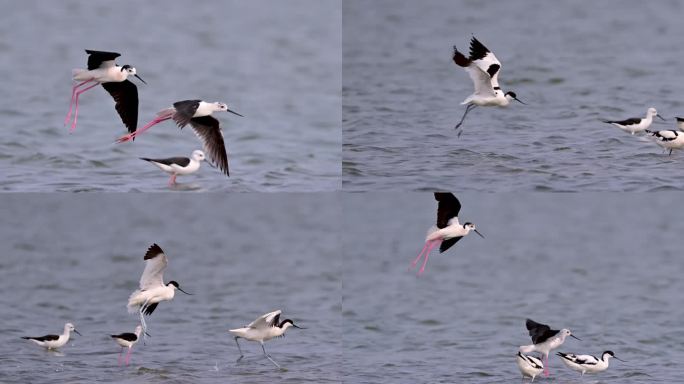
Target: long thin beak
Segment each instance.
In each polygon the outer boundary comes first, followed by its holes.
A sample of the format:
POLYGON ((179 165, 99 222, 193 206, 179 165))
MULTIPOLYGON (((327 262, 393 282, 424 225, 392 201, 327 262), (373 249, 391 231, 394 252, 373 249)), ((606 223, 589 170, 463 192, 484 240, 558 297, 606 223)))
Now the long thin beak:
POLYGON ((626 362, 626 361, 619 358, 615 356, 612 357, 622 362, 626 362))
POLYGON ((570 336, 576 339, 581 341, 582 340, 572 334, 570 334, 570 336))
POLYGON ((227 109, 227 112, 229 112, 241 117, 245 117, 244 116, 240 114, 229 109, 227 109))
POLYGON ((183 290, 179 287, 177 289, 186 294, 187 295, 194 295, 183 290))
POLYGON ((149 333, 145 332, 144 331, 145 335, 148 335, 146 336, 151 337, 151 335, 149 333))
POLYGON ((486 238, 476 229, 474 229, 474 232, 480 236, 482 238, 486 238))
POLYGON ((136 74, 134 76, 139 79, 139 80, 145 84, 147 84, 141 77, 136 74))
POLYGON ((80 333, 80 332, 75 329, 74 328, 74 332, 81 336, 83 335, 80 333))
POLYGON ((657 114, 655 115, 661 119, 661 120, 665 121, 667 120, 660 115, 661 114, 657 114))
POLYGON ((517 98, 514 98, 514 100, 515 100, 522 104, 526 105, 528 105, 517 98))
POLYGON ((299 329, 307 329, 303 327, 300 327, 296 325, 293 323, 292 326, 299 329))

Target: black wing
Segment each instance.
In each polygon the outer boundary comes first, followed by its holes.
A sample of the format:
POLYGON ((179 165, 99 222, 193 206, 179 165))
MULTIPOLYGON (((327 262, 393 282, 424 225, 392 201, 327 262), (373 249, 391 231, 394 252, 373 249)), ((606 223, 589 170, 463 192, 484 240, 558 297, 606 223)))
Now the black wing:
POLYGON ((46 341, 53 341, 58 339, 59 337, 59 335, 49 334, 51 335, 47 335, 39 337, 21 337, 24 339, 29 339, 43 342, 46 341))
POLYGON ((143 158, 140 159, 150 162, 154 162, 171 166, 173 163, 182 167, 186 167, 190 162, 190 159, 186 157, 175 157, 171 158, 159 159, 143 158))
POLYGON ((183 100, 185 101, 180 101, 173 104, 176 111, 174 114, 173 119, 177 124, 181 128, 185 127, 190 121, 193 117, 196 111, 199 106, 201 100, 183 100))
POLYGON ((460 52, 458 50, 456 46, 453 47, 454 53, 452 58, 454 62, 458 65, 462 67, 467 67, 470 65, 471 61, 467 58, 460 52))
POLYGON ((480 42, 474 37, 472 37, 470 47, 470 55, 469 59, 472 61, 478 60, 484 58, 490 51, 480 42))
POLYGON ((459 201, 452 193, 444 192, 435 192, 434 194, 435 198, 438 202, 437 225, 438 228, 444 228, 448 225, 448 221, 453 218, 458 216, 461 206, 459 201))
POLYGON ((145 306, 144 314, 147 315, 151 315, 157 307, 158 303, 154 303, 152 304, 151 304, 146 307, 145 306))
POLYGON ((144 257, 144 260, 152 259, 160 254, 162 254, 165 252, 155 243, 153 243, 148 249, 144 257))
POLYGON ((269 324, 270 327, 275 327, 279 326, 279 322, 280 314, 277 314, 272 320, 269 324))
POLYGON ((549 325, 538 323, 530 319, 526 319, 526 327, 528 331, 533 343, 536 344, 542 343, 548 339, 556 335, 560 331, 550 329, 549 325))
POLYGON ((442 241, 440 245, 440 253, 443 253, 455 244, 461 239, 464 238, 461 236, 442 241))
POLYGON ((138 104, 139 104, 137 88, 133 83, 128 80, 121 82, 109 82, 101 84, 114 99, 116 104, 115 107, 129 133, 135 132, 137 128, 138 116, 138 104))
POLYGON ((88 61, 88 70, 98 69, 104 61, 114 60, 121 55, 115 52, 111 52, 88 50, 84 50, 89 54, 88 61))
POLYGON ((606 123, 617 124, 625 126, 630 125, 639 125, 642 119, 640 118, 632 118, 621 121, 603 121, 606 123))
POLYGON ((219 125, 219 121, 211 116, 203 116, 190 119, 190 123, 195 133, 200 139, 203 142, 204 150, 209 156, 214 164, 227 176, 229 176, 229 171, 228 160, 223 135, 219 125))
POLYGON ((132 342, 137 340, 137 336, 133 333, 121 333, 123 334, 114 335, 110 335, 111 338, 121 339, 127 341, 132 342))

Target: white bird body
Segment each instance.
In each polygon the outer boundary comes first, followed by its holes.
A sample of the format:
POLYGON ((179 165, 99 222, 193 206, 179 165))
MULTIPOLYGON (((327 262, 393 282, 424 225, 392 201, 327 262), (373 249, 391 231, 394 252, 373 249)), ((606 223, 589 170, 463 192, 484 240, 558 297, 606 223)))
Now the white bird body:
POLYGON ((261 344, 264 355, 278 368, 281 367, 265 352, 264 342, 284 335, 286 330, 290 327, 300 328, 292 320, 288 319, 280 321, 281 310, 277 310, 265 314, 259 317, 245 327, 228 330, 234 336, 236 344, 240 353, 240 360, 243 356, 238 340, 238 338, 243 338, 247 340, 259 342, 261 344))
POLYGON ((578 355, 570 353, 568 354, 560 352, 556 354, 561 357, 561 361, 569 368, 578 372, 582 375, 586 373, 595 373, 605 371, 609 366, 609 362, 610 358, 615 357, 612 351, 605 351, 599 359, 591 355, 578 355))
POLYGON ((56 349, 61 347, 67 344, 70 338, 71 331, 78 333, 72 323, 66 323, 64 327, 63 333, 60 335, 49 335, 38 337, 21 337, 31 341, 40 346, 44 347, 48 349, 56 349))
POLYGON ((633 135, 636 133, 642 132, 648 129, 651 125, 653 121, 654 117, 658 116, 662 119, 655 108, 652 107, 647 110, 646 116, 643 118, 632 118, 620 121, 603 121, 633 135))
POLYGON ((680 149, 684 147, 684 132, 674 130, 670 130, 652 131, 646 130, 646 132, 650 134, 657 144, 665 149, 669 149, 671 154, 673 149, 680 149))
POLYGON ((448 226, 440 229, 435 226, 431 227, 426 237, 426 241, 430 241, 439 239, 443 240, 447 240, 453 238, 467 236, 474 227, 472 224, 468 225, 461 225, 459 222, 457 216, 449 221, 448 226))
POLYGON ((72 72, 73 76, 73 80, 79 81, 92 80, 99 83, 114 82, 123 82, 131 75, 136 75, 136 69, 132 67, 127 68, 123 71, 121 66, 114 65, 107 67, 102 67, 91 70, 83 69, 74 69, 72 72))
POLYGON ((524 346, 520 346, 519 351, 523 353, 528 353, 537 352, 542 354, 548 356, 551 350, 555 349, 561 346, 564 342, 567 336, 568 336, 572 333, 567 329, 561 329, 556 335, 549 338, 545 341, 541 343, 537 344, 533 344, 524 346))
POLYGON ((516 356, 516 361, 520 371, 523 377, 531 377, 533 382, 536 376, 542 373, 544 368, 543 364, 541 360, 535 357, 527 355, 523 355, 520 351, 516 356))
POLYGON ((175 184, 176 176, 181 175, 189 175, 199 170, 201 162, 205 160, 205 155, 203 151, 199 150, 194 150, 190 158, 184 157, 177 157, 160 159, 142 158, 141 159, 153 164, 163 171, 172 175, 171 179, 169 181, 169 185, 175 184))
POLYGON ((140 335, 142 331, 142 326, 138 325, 135 329, 133 335, 135 335, 135 338, 129 337, 125 337, 132 334, 110 335, 118 345, 125 348, 130 348, 137 343, 140 338, 140 335))
POLYGON ((140 279, 139 288, 130 295, 127 306, 129 313, 139 312, 142 329, 145 336, 147 329, 144 314, 151 315, 154 311, 159 303, 163 301, 169 301, 174 298, 176 290, 189 294, 182 290, 176 281, 171 281, 165 285, 163 279, 163 275, 168 263, 167 257, 162 249, 155 243, 149 247, 144 257, 146 264, 142 275, 140 279))

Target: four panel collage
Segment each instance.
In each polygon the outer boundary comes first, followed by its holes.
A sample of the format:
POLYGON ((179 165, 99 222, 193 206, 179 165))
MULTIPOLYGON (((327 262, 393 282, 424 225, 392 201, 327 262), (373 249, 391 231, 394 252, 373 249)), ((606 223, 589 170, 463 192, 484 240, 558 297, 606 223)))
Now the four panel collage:
POLYGON ((5 76, 1 113, 5 126, 0 144, 0 336, 0 383, 669 383, 682 382, 684 295, 680 205, 684 198, 684 87, 679 39, 683 1, 495 0, 151 0, 85 1, 0 0, 0 69, 5 76))

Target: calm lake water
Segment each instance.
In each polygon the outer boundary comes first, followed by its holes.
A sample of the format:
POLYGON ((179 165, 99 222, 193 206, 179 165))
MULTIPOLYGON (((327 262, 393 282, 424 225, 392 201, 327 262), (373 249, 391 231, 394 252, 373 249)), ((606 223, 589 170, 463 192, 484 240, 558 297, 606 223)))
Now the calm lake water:
POLYGON ((684 116, 680 40, 684 2, 671 0, 646 2, 636 0, 578 1, 438 1, 347 0, 343 2, 343 189, 353 191, 388 190, 567 191, 651 191, 684 189, 684 152, 667 157, 657 145, 622 132, 600 120, 644 116, 648 107, 655 106, 668 122, 657 121, 653 129, 675 129, 674 116, 684 116), (514 90, 527 106, 516 103, 508 108, 476 108, 467 118, 463 135, 458 139, 453 128, 465 110, 460 104, 473 90, 469 76, 451 61, 453 44, 467 52, 472 33, 492 51, 502 63, 500 81, 504 90, 514 90))
POLYGON ((543 194, 458 194, 463 205, 460 219, 474 222, 485 237, 468 236, 443 255, 434 252, 422 277, 407 269, 422 247, 426 231, 435 221, 436 202, 430 193, 345 194, 344 199, 343 336, 345 381, 357 383, 520 383, 520 375, 514 359, 519 346, 531 343, 524 324, 526 316, 559 328, 569 327, 582 341, 568 339, 558 351, 593 354, 609 349, 628 362, 612 361, 608 372, 583 377, 567 368, 555 357, 550 358, 551 379, 538 381, 562 383, 669 383, 682 381, 684 352, 680 337, 684 312, 681 247, 681 212, 672 208, 681 205, 681 196, 675 193, 610 195, 606 194, 557 195, 543 194))
POLYGON ((332 194, 252 194, 201 194, 193 197, 158 194, 96 194, 82 195, 58 194, 4 195, 0 207, 3 219, 0 235, 0 325, 0 382, 5 383, 51 382, 74 383, 110 382, 117 383, 317 383, 340 382, 341 356, 341 252, 337 233, 341 224, 339 196, 332 194), (135 345, 129 367, 117 367, 119 348, 107 335, 132 331, 138 323, 137 315, 127 314, 126 301, 137 285, 144 266, 143 255, 151 243, 157 242, 170 258, 165 280, 176 280, 193 297, 178 293, 172 302, 162 303, 147 321, 150 338, 146 345, 135 345), (266 350, 288 371, 278 371, 262 355, 259 343, 242 342, 245 358, 237 364, 238 350, 226 330, 246 325, 260 315, 281 308, 284 314, 306 329, 289 329, 285 337, 266 342, 266 350), (19 337, 60 332, 66 321, 73 321, 83 336, 76 335, 61 351, 62 355, 47 352, 19 337))
POLYGON ((0 113, 4 128, 0 146, 0 191, 166 191, 167 175, 137 157, 188 156, 202 145, 189 128, 181 131, 169 122, 158 125, 132 143, 114 144, 115 139, 126 133, 109 95, 100 86, 81 95, 77 130, 71 136, 63 125, 69 103, 72 69, 86 66, 86 49, 122 52, 117 63, 133 65, 148 85, 137 83, 140 97, 139 128, 152 119, 158 111, 179 100, 196 99, 225 102, 245 118, 225 113, 216 114, 222 125, 229 156, 230 179, 205 164, 197 174, 179 179, 186 191, 337 191, 341 184, 341 107, 341 5, 336 0, 250 1, 144 1, 22 1, 0 0, 0 71, 3 75, 3 98, 0 113))

